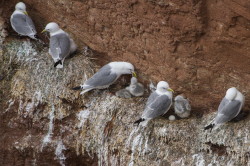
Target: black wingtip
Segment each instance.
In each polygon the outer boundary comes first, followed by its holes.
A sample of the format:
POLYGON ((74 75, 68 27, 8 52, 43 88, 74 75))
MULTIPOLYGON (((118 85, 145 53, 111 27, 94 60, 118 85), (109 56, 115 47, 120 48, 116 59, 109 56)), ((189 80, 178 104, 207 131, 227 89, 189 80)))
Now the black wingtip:
POLYGON ((146 120, 145 119, 141 118, 133 123, 136 125, 138 125, 142 122, 146 120))
POLYGON ((211 124, 205 127, 204 126, 204 130, 212 129, 215 125, 216 124, 211 124))
POLYGON ((77 87, 72 88, 72 90, 81 90, 82 89, 81 86, 77 86, 77 87))
POLYGON ((39 39, 40 39, 38 35, 36 34, 35 33, 34 38, 39 39))
POLYGON ((55 68, 58 64, 60 64, 62 65, 62 61, 61 60, 57 61, 54 65, 55 68))

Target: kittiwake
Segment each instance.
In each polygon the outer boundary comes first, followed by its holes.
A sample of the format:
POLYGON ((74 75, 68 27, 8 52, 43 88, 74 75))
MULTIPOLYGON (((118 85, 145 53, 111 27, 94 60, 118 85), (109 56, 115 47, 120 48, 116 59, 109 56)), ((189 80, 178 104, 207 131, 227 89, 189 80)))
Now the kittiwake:
POLYGON ((174 105, 174 109, 176 114, 181 118, 186 118, 190 116, 191 107, 188 100, 183 97, 182 95, 179 95, 175 97, 174 102, 175 100, 174 105))
POLYGON ((133 122, 138 124, 141 122, 145 120, 149 120, 165 114, 170 108, 172 104, 172 96, 173 90, 170 88, 168 83, 164 81, 160 81, 157 85, 157 87, 155 91, 151 93, 151 94, 148 99, 144 110, 142 115, 140 119, 135 122, 133 122))
POLYGON ((63 68, 63 63, 66 57, 67 57, 77 49, 77 46, 67 33, 61 29, 60 28, 57 23, 52 22, 48 24, 47 24, 45 28, 42 32, 42 33, 47 31, 48 32, 50 33, 50 44, 49 53, 52 57, 54 61, 55 62, 54 67, 61 68, 63 68))
POLYGON ((210 124, 204 128, 206 130, 223 124, 231 120, 237 116, 240 112, 244 104, 245 100, 245 98, 243 94, 234 87, 228 89, 225 96, 222 100, 218 108, 218 111, 216 116, 210 124))
POLYGON ((34 24, 32 20, 28 15, 27 11, 26 10, 26 5, 22 2, 20 2, 16 4, 15 9, 15 10, 11 16, 10 20, 12 28, 20 35, 23 36, 28 36, 33 39, 36 39, 35 34, 36 36, 36 32, 37 34, 34 24))
POLYGON ((136 77, 132 77, 131 80, 130 84, 127 88, 126 86, 126 90, 127 90, 134 96, 138 97, 143 95, 144 93, 144 86, 140 83, 138 82, 136 77))
POLYGON ((83 85, 73 88, 73 90, 77 90, 81 89, 84 90, 80 93, 83 94, 93 89, 103 89, 107 88, 117 80, 121 75, 126 74, 132 74, 133 76, 137 76, 136 75, 134 71, 134 67, 131 63, 125 62, 109 62, 111 63, 107 64, 104 66, 96 73, 90 78, 88 80, 87 79, 83 85))

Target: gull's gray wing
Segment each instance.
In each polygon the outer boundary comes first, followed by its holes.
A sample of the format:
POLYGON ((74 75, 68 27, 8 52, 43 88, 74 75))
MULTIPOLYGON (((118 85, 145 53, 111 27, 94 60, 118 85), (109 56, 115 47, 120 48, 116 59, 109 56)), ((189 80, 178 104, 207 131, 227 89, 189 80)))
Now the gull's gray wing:
POLYGON ((147 105, 146 106, 146 107, 142 115, 142 118, 147 119, 151 119, 157 117, 166 113, 170 107, 172 103, 171 99, 166 95, 161 95, 157 96, 154 100, 152 98, 149 104, 147 105))
POLYGON ((14 30, 18 33, 22 35, 27 35, 27 36, 36 34, 36 30, 33 22, 29 16, 22 14, 14 14, 12 18, 11 19, 11 24, 14 30))
POLYGON ((33 22, 31 18, 29 16, 25 15, 26 17, 26 21, 27 25, 31 28, 32 32, 36 34, 37 33, 33 22))
POLYGON ((224 97, 220 103, 219 107, 218 108, 218 114, 222 109, 223 111, 223 107, 229 103, 229 100, 228 100, 224 97))
POLYGON ((69 36, 65 33, 60 33, 56 35, 55 35, 50 38, 50 53, 51 53, 53 58, 55 59, 59 59, 61 60, 65 58, 69 55, 70 51, 70 40, 69 36))
POLYGON ((111 67, 108 65, 106 65, 104 66, 89 79, 84 83, 83 88, 84 89, 92 88, 96 88, 100 87, 100 88, 104 87, 103 88, 107 87, 113 83, 114 82, 115 82, 118 77, 115 73, 111 73, 111 67))
POLYGON ((153 93, 151 93, 147 101, 146 106, 147 107, 149 105, 159 96, 156 92, 155 90, 153 93))
POLYGON ((219 124, 227 122, 231 120, 239 114, 241 105, 242 103, 240 101, 236 100, 232 100, 231 102, 224 98, 221 103, 219 107, 218 112, 216 116, 214 122, 216 123, 214 124, 219 124))

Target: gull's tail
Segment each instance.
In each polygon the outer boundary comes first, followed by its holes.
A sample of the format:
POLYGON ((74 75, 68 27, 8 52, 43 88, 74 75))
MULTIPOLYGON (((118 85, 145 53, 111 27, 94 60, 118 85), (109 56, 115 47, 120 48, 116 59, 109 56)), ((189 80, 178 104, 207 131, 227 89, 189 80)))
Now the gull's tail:
POLYGON ((141 118, 139 119, 133 123, 138 125, 142 122, 146 120, 145 119, 141 118))
POLYGON ((35 40, 38 40, 38 38, 37 34, 29 34, 31 35, 26 35, 35 40))
POLYGON ((213 129, 215 125, 216 124, 212 123, 204 127, 204 130, 213 129))
POLYGON ((82 95, 91 90, 93 89, 86 89, 84 90, 80 93, 82 95))
POLYGON ((34 36, 34 39, 38 40, 39 39, 40 39, 38 35, 36 33, 34 36))
POLYGON ((42 38, 41 38, 36 34, 28 36, 33 39, 38 41, 39 43, 44 45, 45 44, 42 40, 42 38))
POLYGON ((58 61, 54 64, 54 67, 57 67, 59 64, 62 65, 62 61, 60 60, 58 61))
POLYGON ((88 86, 82 85, 80 86, 78 86, 71 89, 74 90, 83 90, 80 94, 82 95, 91 90, 95 88, 88 88, 88 86))

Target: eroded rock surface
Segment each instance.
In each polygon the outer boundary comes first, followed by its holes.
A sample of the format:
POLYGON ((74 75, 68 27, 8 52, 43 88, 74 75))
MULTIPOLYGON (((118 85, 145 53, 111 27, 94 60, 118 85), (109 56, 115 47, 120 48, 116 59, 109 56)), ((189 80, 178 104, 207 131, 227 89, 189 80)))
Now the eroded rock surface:
MULTIPOLYGON (((245 112, 249 109, 250 49, 250 27, 248 14, 249 5, 247 1, 242 0, 233 5, 237 1, 196 1, 192 0, 182 1, 147 0, 121 1, 98 1, 56 0, 52 1, 42 0, 25 0, 29 13, 34 19, 39 31, 50 21, 56 21, 68 32, 73 36, 80 48, 78 53, 70 59, 66 60, 64 69, 60 70, 54 69, 49 55, 47 46, 41 43, 24 38, 20 39, 10 28, 8 20, 17 1, 0 1, 2 16, 0 20, 0 107, 0 165, 66 165, 179 165, 250 165, 250 154, 249 117, 237 123, 229 123, 217 130, 211 132, 202 130, 204 126, 212 120, 218 105, 228 87, 235 86, 246 95, 246 101, 245 112), (184 93, 190 99, 193 110, 192 115, 189 119, 170 121, 165 118, 157 119, 149 122, 146 127, 141 126, 137 127, 131 124, 140 116, 147 98, 147 93, 143 98, 121 99, 113 95, 119 85, 112 86, 109 90, 95 91, 85 96, 69 89, 78 85, 100 68, 95 64, 102 65, 112 60, 120 60, 129 61, 135 65, 141 79, 147 84, 149 79, 154 81, 167 80, 172 88, 178 93, 184 93), (86 45, 90 47, 94 55, 90 56, 89 52, 81 49, 86 45), (6 39, 7 31, 10 35, 6 39)), ((47 38, 40 36, 47 43, 47 38)))

